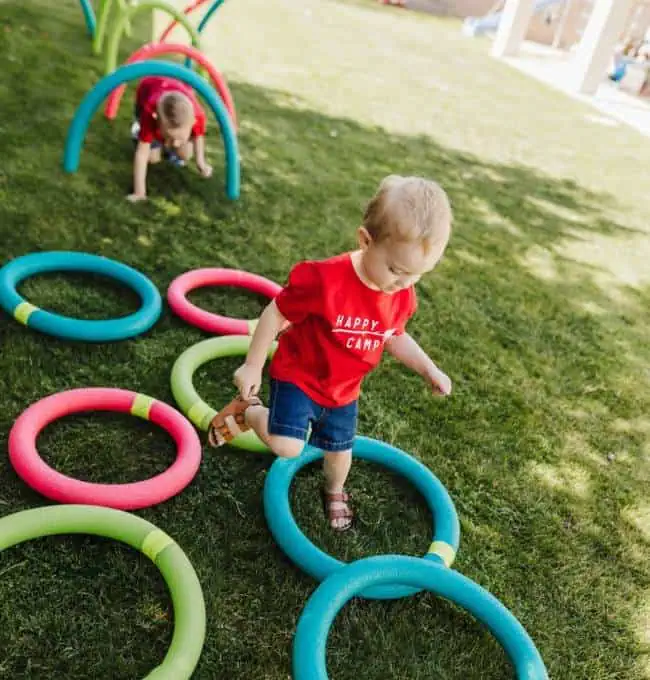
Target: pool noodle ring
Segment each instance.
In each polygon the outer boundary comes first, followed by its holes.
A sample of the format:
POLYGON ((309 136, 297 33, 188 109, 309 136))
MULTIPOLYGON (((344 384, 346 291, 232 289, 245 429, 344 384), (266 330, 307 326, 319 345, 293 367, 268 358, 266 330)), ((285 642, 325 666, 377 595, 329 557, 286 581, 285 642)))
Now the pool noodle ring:
MULTIPOLYGON (((307 445, 299 457, 292 459, 276 459, 266 477, 263 496, 265 513, 270 530, 276 541, 289 558, 317 580, 322 580, 334 571, 339 569, 345 564, 319 550, 299 529, 291 512, 289 500, 289 491, 292 480, 301 468, 323 456, 322 452, 307 445)), ((439 562, 448 567, 453 563, 460 541, 460 525, 455 507, 446 489, 430 470, 413 457, 398 449, 378 440, 357 436, 353 446, 353 456, 381 464, 405 477, 425 497, 434 519, 434 538, 424 559, 439 562)), ((171 389, 178 406, 198 428, 205 431, 217 412, 200 397, 193 386, 192 378, 198 367, 217 358, 247 353, 251 340, 249 336, 233 335, 213 338, 197 343, 183 352, 174 363, 171 374, 171 389)), ((257 452, 269 452, 268 448, 258 437, 252 429, 234 438, 229 444, 234 447, 257 452)), ((363 593, 368 598, 392 599, 413 594, 415 590, 397 587, 363 593)), ((276 348, 275 344, 268 354, 272 356, 276 348)))
POLYGON ((162 303, 159 291, 147 277, 127 265, 108 258, 87 253, 64 251, 49 251, 27 254, 10 261, 0 269, 0 306, 18 321, 35 330, 62 338, 92 342, 107 342, 129 338, 144 333, 156 323, 161 313, 162 303), (129 286, 140 296, 142 303, 138 311, 130 315, 115 319, 99 320, 85 320, 68 317, 39 309, 27 301, 17 292, 16 286, 22 281, 38 273, 81 271, 106 276, 129 286))
POLYGON ((203 647, 206 629, 205 603, 200 583, 192 565, 180 546, 168 535, 149 522, 135 515, 108 508, 83 505, 42 506, 0 518, 0 551, 27 541, 41 537, 66 534, 90 534, 120 541, 143 553, 157 566, 166 583, 172 600, 174 627, 171 643, 162 663, 146 675, 146 680, 189 680, 197 666, 203 647))
POLYGON ((354 597, 370 589, 383 588, 398 584, 414 589, 425 589, 455 603, 469 612, 490 629, 504 649, 514 667, 517 680, 548 680, 548 673, 543 661, 530 636, 512 613, 490 593, 468 578, 455 571, 427 561, 405 556, 388 555, 361 559, 337 571, 319 586, 310 597, 299 619, 293 645, 293 680, 327 680, 326 651, 328 633, 334 619, 345 604, 354 597))
POLYGON ((10 432, 8 443, 10 461, 17 473, 29 486, 49 499, 64 503, 76 503, 102 506, 125 510, 145 508, 165 501, 177 494, 191 482, 200 467, 202 449, 199 437, 189 421, 171 406, 145 395, 121 389, 97 387, 73 389, 48 396, 29 406, 16 420, 10 432), (167 470, 146 480, 127 484, 97 484, 75 479, 58 472, 44 462, 36 447, 36 440, 42 429, 55 420, 68 415, 93 410, 111 411, 130 414, 150 421, 166 430, 177 444, 177 458, 167 470))
POLYGON ((281 286, 261 276, 243 271, 221 268, 204 268, 186 272, 172 281, 167 291, 167 300, 172 311, 188 323, 208 332, 223 335, 252 335, 258 320, 234 319, 205 311, 191 303, 186 297, 187 293, 200 287, 213 286, 231 286, 245 289, 272 299, 282 290, 281 286))
MULTIPOLYGON (((177 359, 172 367, 171 378, 171 387, 174 398, 179 407, 191 422, 200 430, 207 431, 211 421, 218 412, 208 404, 198 394, 193 386, 192 379, 195 372, 200 366, 217 358, 241 355, 245 355, 250 345, 251 338, 247 336, 235 335, 229 335, 205 340, 194 345, 185 350, 177 359)), ((229 444, 234 447, 255 452, 269 452, 268 448, 257 436, 252 429, 235 437, 229 444)), ((277 344, 274 342, 269 352, 269 358, 274 354, 277 344)))
MULTIPOLYGON (((443 484, 427 467, 405 452, 382 441, 362 436, 356 436, 352 448, 353 457, 379 464, 400 475, 410 482, 425 499, 433 517, 433 540, 427 552, 421 560, 435 562, 449 568, 453 563, 460 543, 460 527, 457 512, 450 496, 443 484)), ((297 473, 304 467, 323 457, 323 452, 307 444, 300 456, 290 459, 277 458, 266 476, 263 497, 264 510, 269 528, 277 544, 293 562, 318 581, 324 581, 328 576, 344 567, 345 563, 325 553, 308 539, 298 526, 292 514, 289 496, 291 484, 297 473)), ((360 594, 367 599, 396 599, 416 594, 418 590, 396 583, 366 589, 360 594)))

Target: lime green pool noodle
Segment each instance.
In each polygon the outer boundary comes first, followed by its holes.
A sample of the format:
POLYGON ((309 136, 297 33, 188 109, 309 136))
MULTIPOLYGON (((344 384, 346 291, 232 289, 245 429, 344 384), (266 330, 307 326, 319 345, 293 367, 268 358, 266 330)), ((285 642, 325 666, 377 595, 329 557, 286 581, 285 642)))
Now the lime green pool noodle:
MULTIPOLYGON (((147 10, 152 11, 157 9, 165 12, 171 16, 179 23, 185 27, 191 38, 192 45, 198 49, 200 41, 200 36, 196 28, 191 24, 186 15, 179 11, 169 4, 161 0, 148 0, 137 5, 128 7, 124 11, 120 13, 113 28, 108 39, 105 68, 106 75, 115 70, 117 64, 119 45, 127 24, 136 14, 147 10)), ((121 3, 125 0, 117 0, 121 3)))
POLYGON ((158 567, 168 587, 174 608, 174 632, 169 649, 162 663, 145 677, 150 680, 189 680, 199 660, 204 643, 206 623, 205 605, 201 587, 195 571, 182 549, 165 533, 149 522, 133 514, 105 507, 71 504, 67 505, 46 506, 9 515, 0 519, 0 551, 26 541, 41 537, 65 534, 89 534, 118 540, 146 554, 158 567))

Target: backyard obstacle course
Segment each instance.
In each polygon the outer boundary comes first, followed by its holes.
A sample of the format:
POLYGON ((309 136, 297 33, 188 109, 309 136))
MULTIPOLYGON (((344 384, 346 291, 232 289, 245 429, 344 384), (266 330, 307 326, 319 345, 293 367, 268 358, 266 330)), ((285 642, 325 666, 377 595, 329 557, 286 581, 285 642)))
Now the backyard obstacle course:
POLYGON ((97 108, 107 99, 105 115, 110 121, 116 117, 126 83, 148 76, 165 76, 179 80, 191 86, 205 101, 214 113, 224 142, 226 160, 225 175, 225 189, 227 197, 232 200, 238 199, 240 192, 240 162, 236 131, 237 127, 234 101, 224 78, 200 49, 200 34, 224 0, 216 0, 208 8, 198 27, 194 27, 188 18, 191 12, 206 3, 199 1, 180 11, 163 0, 150 0, 137 4, 130 4, 123 0, 101 0, 97 18, 89 0, 80 0, 88 32, 92 39, 93 52, 99 56, 105 51, 105 77, 90 90, 79 105, 69 128, 64 150, 63 167, 68 174, 76 172, 79 165, 79 158, 89 123, 97 108), (159 41, 146 44, 131 54, 124 65, 118 66, 119 47, 123 36, 128 33, 131 22, 137 15, 161 11, 169 15, 173 21, 164 32, 159 41), (191 40, 192 46, 163 42, 176 25, 181 23, 191 40), (165 55, 181 55, 186 57, 184 65, 152 59, 165 55), (191 70, 193 61, 206 73, 207 79, 191 70))

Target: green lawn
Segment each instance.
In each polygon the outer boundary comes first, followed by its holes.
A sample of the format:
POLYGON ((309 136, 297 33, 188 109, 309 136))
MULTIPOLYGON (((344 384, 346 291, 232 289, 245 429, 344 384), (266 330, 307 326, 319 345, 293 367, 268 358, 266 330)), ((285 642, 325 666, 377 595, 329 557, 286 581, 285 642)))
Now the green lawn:
MULTIPOLYGON (((0 1, 2 72, 0 76, 0 240, 3 260, 45 248, 83 250, 119 259, 147 273, 164 293, 174 276, 201 266, 236 266, 282 282, 297 259, 324 257, 352 247, 361 209, 385 173, 425 174, 443 183, 453 200, 456 229, 440 267, 419 285, 420 308, 409 329, 453 379, 456 391, 448 400, 433 400, 419 381, 389 359, 367 382, 361 402, 360 433, 396 444, 428 465, 449 489, 461 519, 461 548, 454 567, 492 592, 518 617, 536 643, 554 680, 639 680, 650 677, 650 373, 650 266, 648 141, 624 127, 604 127, 587 118, 593 112, 487 58, 487 42, 462 38, 458 24, 367 3, 337 0, 230 0, 219 12, 204 44, 230 82, 241 121, 242 195, 234 204, 223 197, 223 153, 211 123, 210 153, 215 179, 203 181, 193 169, 158 168, 151 174, 149 203, 129 205, 131 147, 128 134, 132 89, 115 123, 94 117, 77 174, 64 176, 60 161, 67 126, 82 95, 103 73, 103 61, 92 56, 78 2, 0 1)), ((170 604, 163 581, 149 560, 108 540, 63 537, 38 540, 0 555, 0 678, 139 678, 160 662, 171 638, 170 604)), ((270 458, 238 451, 206 450, 200 473, 182 494, 161 506, 138 512, 177 539, 198 571, 207 604, 208 634, 196 678, 287 680, 296 620, 316 584, 285 559, 265 528, 261 492, 270 458)), ((355 601, 338 618, 330 637, 328 661, 331 678, 493 680, 512 677, 508 662, 492 636, 461 610, 428 594, 390 603, 355 601)), ((108 345, 75 344, 40 335, 0 316, 0 450, 17 415, 42 396, 73 387, 103 385, 141 391, 173 404, 168 375, 177 355, 205 336, 167 311, 144 337, 108 345)), ((300 523, 315 542, 344 560, 389 552, 418 554, 430 544, 430 514, 413 488, 377 467, 357 464, 350 479, 361 521, 356 532, 338 537, 327 531, 318 500, 319 470, 310 468, 296 481, 293 505, 300 523)), ((134 418, 94 414, 61 420, 46 428, 38 443, 44 458, 66 474, 103 482, 135 481, 162 471, 174 457, 173 443, 162 431, 134 418)), ((102 318, 134 311, 138 299, 120 286, 90 276, 35 276, 20 289, 34 303, 69 315, 102 318)), ((20 482, 4 454, 0 459, 0 510, 4 514, 49 503, 20 482)), ((241 292, 204 290, 191 297, 207 308, 246 318, 258 314, 264 302, 241 292)), ((198 391, 215 406, 229 398, 235 358, 209 364, 196 374, 198 391)), ((149 35, 146 20, 138 19, 129 52, 149 35)))

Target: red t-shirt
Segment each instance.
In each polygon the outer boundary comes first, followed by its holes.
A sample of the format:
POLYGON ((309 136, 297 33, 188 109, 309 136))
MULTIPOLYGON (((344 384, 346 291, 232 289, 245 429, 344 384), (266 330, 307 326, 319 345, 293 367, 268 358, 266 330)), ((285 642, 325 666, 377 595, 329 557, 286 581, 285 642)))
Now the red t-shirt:
POLYGON ((205 113, 199 104, 192 88, 180 81, 171 78, 155 76, 150 76, 142 79, 138 85, 136 92, 136 109, 139 115, 140 125, 139 140, 146 143, 156 140, 162 143, 164 141, 159 128, 157 105, 160 98, 165 92, 174 91, 179 91, 188 96, 193 106, 195 117, 195 122, 192 128, 192 137, 204 136, 206 131, 206 117, 205 113))
POLYGON ((328 408, 346 405, 357 399, 364 376, 379 364, 385 342, 392 336, 402 334, 417 305, 414 287, 391 294, 373 290, 361 281, 355 270, 349 252, 323 261, 307 261, 295 265, 290 273, 287 285, 274 299, 280 312, 292 325, 279 337, 278 347, 270 365, 270 377, 297 385, 319 405, 328 408))

